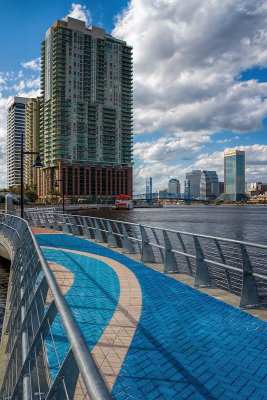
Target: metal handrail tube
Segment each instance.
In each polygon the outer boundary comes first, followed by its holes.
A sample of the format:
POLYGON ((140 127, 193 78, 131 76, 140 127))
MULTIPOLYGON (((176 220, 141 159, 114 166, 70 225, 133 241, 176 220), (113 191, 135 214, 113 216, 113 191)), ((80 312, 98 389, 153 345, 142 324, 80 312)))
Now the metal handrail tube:
POLYGON ((75 322, 64 298, 60 291, 52 273, 52 272, 43 256, 42 252, 34 235, 30 229, 32 238, 36 248, 38 256, 40 257, 40 261, 55 302, 59 313, 70 343, 78 366, 83 378, 90 399, 94 400, 111 399, 110 394, 98 369, 87 347, 75 322))
MULTIPOLYGON (((47 282, 54 299, 55 303, 67 336, 78 367, 81 374, 90 399, 95 400, 110 400, 111 398, 110 394, 104 381, 81 335, 79 329, 59 288, 51 270, 46 261, 43 255, 39 245, 33 233, 28 224, 28 222, 18 217, 13 217, 23 222, 23 224, 29 232, 47 282)), ((18 231, 4 222, 2 224, 16 232, 16 235, 20 236, 18 231)), ((23 358, 26 358, 26 346, 24 346, 23 353, 23 358)), ((23 398, 27 398, 27 392, 23 398)))

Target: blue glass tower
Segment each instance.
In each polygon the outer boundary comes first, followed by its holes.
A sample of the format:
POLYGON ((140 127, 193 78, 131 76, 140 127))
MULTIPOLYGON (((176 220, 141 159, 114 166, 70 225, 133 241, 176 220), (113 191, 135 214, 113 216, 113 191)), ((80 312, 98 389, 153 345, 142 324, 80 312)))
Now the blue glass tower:
POLYGON ((229 153, 225 153, 224 158, 224 199, 227 200, 237 201, 241 200, 246 197, 245 192, 245 152, 237 150, 229 153))

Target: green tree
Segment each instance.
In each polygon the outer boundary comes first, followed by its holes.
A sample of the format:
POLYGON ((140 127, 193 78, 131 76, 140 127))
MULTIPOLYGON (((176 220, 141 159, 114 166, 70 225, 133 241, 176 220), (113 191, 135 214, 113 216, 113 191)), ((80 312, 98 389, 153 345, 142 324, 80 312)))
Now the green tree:
POLYGON ((36 191, 36 189, 28 188, 25 192, 25 197, 27 197, 30 201, 31 203, 35 203, 38 199, 37 189, 36 191))

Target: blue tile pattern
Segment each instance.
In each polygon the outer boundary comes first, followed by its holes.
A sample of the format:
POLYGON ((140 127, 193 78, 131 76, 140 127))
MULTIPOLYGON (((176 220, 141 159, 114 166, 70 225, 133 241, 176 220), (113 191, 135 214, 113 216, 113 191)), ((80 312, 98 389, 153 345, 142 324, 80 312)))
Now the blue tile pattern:
MULTIPOLYGON (((111 250, 85 240, 67 235, 37 235, 40 245, 60 247, 88 252, 112 258, 125 265, 134 272, 141 286, 143 299, 141 319, 131 345, 111 394, 115 400, 134 399, 153 399, 228 400, 240 399, 259 400, 267 399, 266 353, 264 352, 266 345, 266 323, 244 312, 186 286, 145 266, 111 250)), ((56 253, 53 261, 58 262, 56 253)))
MULTIPOLYGON (((47 249, 43 249, 43 253, 48 261, 53 261, 69 269, 74 275, 74 282, 70 290, 66 293, 65 298, 80 329, 90 351, 98 341, 110 320, 117 306, 120 292, 120 287, 118 277, 111 267, 99 260, 79 255, 47 249)), ((57 356, 61 365, 69 349, 69 344, 64 331, 59 315, 57 315, 51 327, 52 334, 50 333, 46 340, 46 346, 48 359, 51 371, 52 378, 55 377, 59 367, 53 342, 56 344, 57 356)))

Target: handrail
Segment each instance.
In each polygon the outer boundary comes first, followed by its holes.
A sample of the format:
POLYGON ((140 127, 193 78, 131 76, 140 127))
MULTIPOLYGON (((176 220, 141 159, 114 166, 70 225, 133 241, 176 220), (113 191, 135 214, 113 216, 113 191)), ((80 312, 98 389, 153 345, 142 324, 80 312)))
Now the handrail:
MULTIPOLYGON (((43 271, 47 284, 42 280, 44 288, 46 284, 52 294, 55 304, 56 309, 59 314, 71 347, 76 363, 81 374, 90 399, 94 400, 111 399, 110 394, 104 381, 84 341, 77 325, 61 292, 50 268, 27 221, 15 216, 7 215, 5 218, 2 214, 2 221, 0 227, 0 234, 8 238, 13 245, 14 249, 14 257, 12 263, 14 282, 23 282, 23 286, 21 290, 12 286, 11 296, 14 300, 11 310, 16 318, 21 315, 20 319, 21 327, 18 332, 10 332, 9 343, 9 349, 10 355, 5 376, 1 390, 2 395, 6 398, 14 395, 21 385, 21 379, 23 379, 23 399, 27 399, 31 390, 25 391, 25 387, 29 386, 29 378, 25 378, 24 370, 27 363, 26 361, 30 362, 33 343, 38 339, 43 341, 42 330, 44 332, 45 316, 51 314, 51 305, 48 310, 39 312, 38 314, 39 328, 34 332, 34 326, 36 326, 36 322, 32 324, 32 329, 30 336, 34 333, 34 338, 31 346, 27 337, 27 332, 23 326, 27 325, 26 319, 32 307, 32 313, 36 313, 36 308, 40 307, 40 302, 38 288, 32 298, 31 289, 34 285, 27 284, 32 277, 38 277, 38 262, 40 265, 39 271, 43 271), (18 351, 19 344, 17 339, 20 334, 22 335, 22 358, 21 373, 18 375, 18 368, 16 363, 16 382, 13 378, 14 372, 14 360, 11 355, 18 351), (27 256, 31 263, 36 259, 34 266, 26 265, 27 256), (25 307, 25 300, 21 303, 18 299, 25 299, 31 302, 25 307), (29 300, 24 296, 28 293, 30 296, 29 300), (12 374, 12 384, 8 378, 12 374), (43 312, 45 313, 42 321, 40 320, 43 312), (35 309, 31 304, 35 300, 35 309), (27 236, 27 242, 23 241, 27 236), (24 261, 21 269, 21 261, 24 261)), ((67 374, 66 369, 67 361, 72 358, 70 351, 61 366, 57 376, 59 375, 61 370, 63 375, 67 374)), ((55 388, 51 386, 46 398, 51 398, 53 390, 59 389, 55 382, 55 388)), ((63 394, 65 390, 65 397, 69 398, 65 383, 62 387, 63 394)), ((50 315, 47 319, 51 331, 50 323, 52 324, 53 319, 50 315)), ((44 299, 45 295, 41 293, 44 306, 45 306, 44 299)), ((58 393, 59 397, 64 398, 64 395, 58 393)), ((13 330, 14 324, 10 324, 13 330)), ((39 281, 39 289, 41 284, 39 281)), ((72 367, 75 372, 74 365, 72 367)), ((36 356, 35 360, 37 364, 36 356)))
POLYGON ((40 227, 52 228, 76 235, 82 235, 99 243, 107 242, 110 247, 121 247, 124 253, 140 252, 142 262, 159 262, 160 258, 164 266, 163 273, 183 272, 195 276, 194 287, 209 287, 215 282, 217 286, 240 295, 240 308, 247 308, 257 307, 266 302, 265 298, 267 293, 265 269, 267 260, 267 246, 243 241, 167 229, 111 219, 58 213, 47 213, 43 215, 39 213, 28 213, 29 222, 40 227), (257 253, 252 249, 259 249, 257 253))

